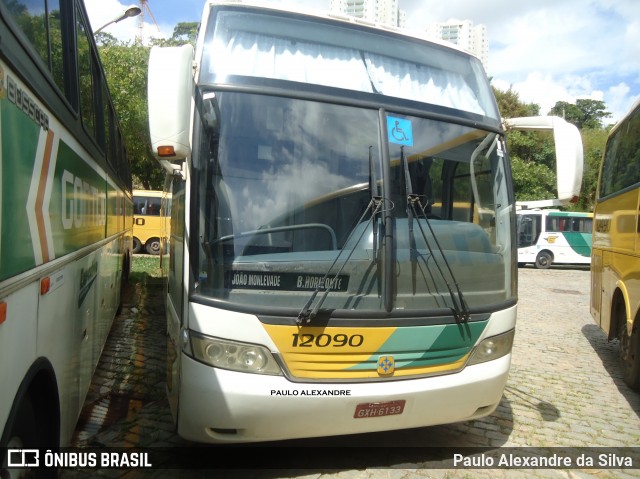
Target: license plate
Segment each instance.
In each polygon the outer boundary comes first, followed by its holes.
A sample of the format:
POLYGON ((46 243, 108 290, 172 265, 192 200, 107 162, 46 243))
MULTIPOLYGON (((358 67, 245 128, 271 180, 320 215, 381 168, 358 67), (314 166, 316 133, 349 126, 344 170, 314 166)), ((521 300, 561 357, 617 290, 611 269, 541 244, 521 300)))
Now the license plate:
POLYGON ((402 414, 406 401, 404 400, 396 400, 392 401, 369 403, 362 403, 357 405, 354 414, 354 418, 370 418, 402 414))

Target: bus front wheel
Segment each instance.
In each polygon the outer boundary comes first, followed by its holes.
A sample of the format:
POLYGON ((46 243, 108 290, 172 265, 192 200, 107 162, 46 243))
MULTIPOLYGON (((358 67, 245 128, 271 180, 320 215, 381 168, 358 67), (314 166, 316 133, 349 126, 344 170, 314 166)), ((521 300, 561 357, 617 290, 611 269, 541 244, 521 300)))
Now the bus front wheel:
POLYGON ((640 332, 638 326, 635 324, 630 336, 628 332, 626 320, 622 320, 619 335, 619 355, 622 368, 623 378, 626 384, 632 389, 640 392, 640 332))
POLYGON ((537 256, 535 262, 535 267, 538 269, 548 269, 551 265, 553 261, 553 257, 549 252, 545 251, 541 251, 537 256))

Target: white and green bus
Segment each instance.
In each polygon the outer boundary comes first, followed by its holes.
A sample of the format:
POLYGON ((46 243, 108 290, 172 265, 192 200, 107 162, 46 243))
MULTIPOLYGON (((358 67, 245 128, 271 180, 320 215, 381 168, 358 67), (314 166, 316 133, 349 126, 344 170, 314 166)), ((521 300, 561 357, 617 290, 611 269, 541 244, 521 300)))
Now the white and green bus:
MULTIPOLYGON (((167 171, 165 212, 170 210, 170 235, 162 264, 167 270, 168 396, 179 435, 198 442, 251 442, 400 429, 469 420, 491 414, 501 401, 510 366, 517 307, 517 265, 514 194, 504 128, 489 82, 478 59, 452 46, 357 22, 325 15, 279 10, 245 2, 211 1, 205 6, 195 52, 192 47, 152 48, 149 66, 149 116, 153 151, 167 171)), ((582 159, 579 132, 558 117, 508 121, 514 127, 552 128, 563 146, 557 164, 568 166, 558 190, 569 200, 580 190, 582 159)))
MULTIPOLYGON (((53 448, 69 444, 98 360, 120 302, 121 287, 129 272, 132 226, 131 174, 125 147, 83 2, 79 0, 0 0, 0 260, 0 466, 10 465, 5 448, 53 448)), ((7 478, 20 473, 6 468, 0 475, 7 478)))
POLYGON ((523 209, 517 211, 518 263, 521 265, 532 264, 539 269, 548 269, 552 264, 569 265, 589 265, 591 261, 591 255, 593 220, 593 214, 588 212, 566 212, 558 210, 534 209, 523 209))

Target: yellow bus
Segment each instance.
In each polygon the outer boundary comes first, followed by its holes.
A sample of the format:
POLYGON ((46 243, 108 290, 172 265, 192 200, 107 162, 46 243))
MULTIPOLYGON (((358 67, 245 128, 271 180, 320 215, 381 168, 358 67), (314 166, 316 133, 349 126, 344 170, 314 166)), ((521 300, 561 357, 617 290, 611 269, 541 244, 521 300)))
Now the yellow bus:
POLYGON ((161 216, 161 209, 162 191, 144 190, 133 190, 134 212, 133 243, 133 252, 138 253, 145 252, 149 254, 156 255, 160 254, 162 231, 165 216, 161 216))
POLYGON ((625 382, 633 389, 640 390, 640 336, 638 315, 640 310, 640 242, 638 210, 640 195, 640 100, 611 131, 606 146, 600 173, 594 213, 594 221, 591 270, 591 312, 594 319, 608 336, 609 340, 619 339, 619 353, 625 382))

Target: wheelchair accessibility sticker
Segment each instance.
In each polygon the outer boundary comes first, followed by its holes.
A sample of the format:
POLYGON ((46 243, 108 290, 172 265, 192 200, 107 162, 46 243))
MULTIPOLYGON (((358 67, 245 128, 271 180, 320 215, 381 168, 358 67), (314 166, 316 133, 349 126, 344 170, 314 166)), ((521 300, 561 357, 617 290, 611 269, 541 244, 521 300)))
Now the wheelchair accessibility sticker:
POLYGON ((388 139, 390 143, 393 143, 408 146, 413 146, 412 124, 410 120, 388 116, 387 119, 388 139))

